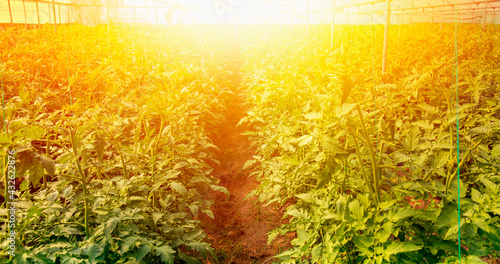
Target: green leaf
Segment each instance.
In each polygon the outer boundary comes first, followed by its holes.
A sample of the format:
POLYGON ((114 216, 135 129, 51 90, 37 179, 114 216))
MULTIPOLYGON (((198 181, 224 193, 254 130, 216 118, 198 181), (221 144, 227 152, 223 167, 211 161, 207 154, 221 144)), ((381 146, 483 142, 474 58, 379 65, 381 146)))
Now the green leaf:
POLYGON ((55 161, 50 158, 46 156, 42 155, 39 156, 39 161, 50 176, 54 176, 55 172, 55 161))
POLYGON ((423 247, 422 246, 413 244, 408 242, 390 241, 392 242, 388 245, 383 253, 384 254, 384 258, 386 261, 390 261, 390 256, 396 254, 402 253, 405 252, 409 252, 419 250, 423 247))
POLYGON ((142 260, 144 257, 145 256, 151 251, 151 247, 150 246, 146 244, 141 244, 143 245, 140 245, 138 250, 136 254, 136 261, 142 260))
POLYGON ((212 210, 208 209, 206 209, 202 211, 204 213, 209 217, 213 219, 214 219, 214 212, 213 214, 212 210))
POLYGON ((37 125, 30 125, 32 126, 27 126, 21 127, 14 131, 11 135, 13 139, 19 138, 26 139, 35 140, 40 139, 46 134, 46 130, 42 127, 37 125))
POLYGON ((484 199, 483 198, 480 192, 473 188, 472 187, 471 193, 471 197, 473 201, 477 203, 482 204, 484 199))
POLYGON ((298 146, 301 147, 307 145, 311 143, 313 139, 313 136, 311 135, 306 135, 302 137, 299 140, 298 146))
POLYGON ((173 264, 174 262, 174 258, 175 250, 174 250, 170 247, 167 245, 163 245, 165 246, 157 247, 155 248, 156 256, 160 256, 161 260, 165 263, 169 264, 173 264))
POLYGON ((500 144, 498 144, 494 146, 491 152, 491 155, 494 157, 500 157, 500 144))
POLYGON ((115 217, 110 219, 105 223, 104 232, 107 237, 109 237, 114 230, 116 226, 120 221, 120 219, 115 217))
POLYGON ((83 262, 84 260, 76 258, 69 256, 62 256, 61 259, 61 264, 79 264, 83 262))
POLYGON ((187 190, 185 186, 181 183, 176 181, 170 183, 170 187, 175 191, 180 194, 184 196, 187 195, 187 190))
POLYGON ((39 254, 32 255, 28 258, 30 259, 36 263, 41 264, 53 264, 54 262, 46 256, 39 253, 39 254))
POLYGON ((417 108, 418 107, 426 112, 430 114, 435 114, 437 113, 437 109, 436 108, 425 103, 419 103, 421 104, 417 104, 417 108))
POLYGON ((436 223, 438 228, 441 228, 448 225, 456 226, 458 222, 457 218, 458 216, 458 209, 456 204, 452 203, 448 203, 444 205, 445 206, 441 209, 441 213, 439 215, 437 223, 436 223))
POLYGON ((463 260, 463 263, 466 264, 480 264, 489 263, 476 256, 467 256, 465 260, 463 260))
POLYGON ((322 114, 317 112, 312 112, 305 114, 305 116, 304 117, 309 120, 313 120, 320 119, 322 118, 322 114))
POLYGON ((230 194, 229 192, 226 188, 222 186, 214 185, 209 185, 212 190, 215 191, 221 192, 226 194, 229 198, 230 194))
POLYGON ((251 166, 257 162, 257 160, 247 160, 244 165, 243 167, 243 171, 244 170, 251 166))
POLYGON ((120 255, 122 255, 128 251, 129 251, 129 249, 138 239, 138 237, 136 236, 128 236, 130 237, 126 237, 121 244, 120 253, 120 255))
POLYGON ((374 237, 368 236, 355 235, 353 239, 353 242, 354 244, 361 253, 366 256, 371 256, 373 253, 370 247, 373 246, 374 241, 374 237))
POLYGON ((411 217, 414 217, 419 215, 420 214, 419 210, 418 210, 411 208, 398 208, 397 212, 394 214, 391 220, 394 222, 411 217))
POLYGON ((363 218, 364 212, 364 207, 360 205, 359 201, 356 199, 349 203, 349 209, 351 217, 352 217, 357 220, 361 220, 363 218))
POLYGON ((84 249, 83 253, 87 255, 89 258, 90 263, 94 263, 98 262, 96 260, 104 251, 104 250, 100 245, 93 243, 92 243, 85 249, 84 249))
POLYGON ((99 136, 98 136, 95 141, 94 143, 94 147, 96 151, 98 160, 101 162, 102 162, 105 148, 106 144, 106 143, 103 137, 99 136))
POLYGON ((178 255, 180 259, 184 261, 188 264, 203 264, 203 262, 198 259, 195 258, 187 255, 183 253, 179 253, 178 255))
POLYGON ((44 170, 43 166, 39 163, 33 163, 29 170, 31 184, 35 187, 38 186, 38 185, 44 174, 44 170))
POLYGON ((309 193, 305 193, 301 194, 295 195, 296 197, 309 203, 315 203, 315 199, 313 195, 309 193))
POLYGON ((337 108, 336 113, 337 111, 336 115, 339 117, 342 117, 348 113, 355 107, 359 104, 355 103, 351 103, 349 104, 344 104, 341 106, 337 108))
POLYGON ((79 230, 75 228, 71 227, 65 227, 61 229, 61 232, 74 235, 81 235, 84 233, 79 230))

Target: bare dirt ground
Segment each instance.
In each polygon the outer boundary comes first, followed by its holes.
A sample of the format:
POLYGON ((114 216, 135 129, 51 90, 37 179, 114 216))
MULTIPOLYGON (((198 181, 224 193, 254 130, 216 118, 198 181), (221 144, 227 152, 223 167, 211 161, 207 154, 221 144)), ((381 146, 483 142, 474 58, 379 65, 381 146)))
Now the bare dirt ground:
POLYGON ((257 188, 259 184, 253 177, 248 177, 253 168, 243 169, 245 162, 251 159, 254 154, 249 137, 242 134, 252 128, 245 125, 237 126, 239 120, 247 114, 244 105, 244 95, 240 85, 241 79, 238 41, 234 40, 234 48, 229 55, 232 62, 231 69, 232 73, 229 77, 232 83, 232 91, 235 93, 227 98, 227 110, 225 114, 226 120, 216 129, 217 133, 211 138, 220 150, 219 159, 221 163, 216 166, 213 173, 220 178, 220 185, 226 187, 230 193, 230 197, 222 193, 212 193, 215 202, 212 208, 216 219, 205 217, 201 218, 204 224, 206 232, 213 243, 212 245, 217 253, 219 263, 234 263, 239 264, 272 262, 269 258, 285 250, 290 239, 278 238, 269 245, 267 243, 267 233, 281 224, 284 208, 272 205, 265 207, 255 202, 255 198, 245 199, 248 193, 257 188))

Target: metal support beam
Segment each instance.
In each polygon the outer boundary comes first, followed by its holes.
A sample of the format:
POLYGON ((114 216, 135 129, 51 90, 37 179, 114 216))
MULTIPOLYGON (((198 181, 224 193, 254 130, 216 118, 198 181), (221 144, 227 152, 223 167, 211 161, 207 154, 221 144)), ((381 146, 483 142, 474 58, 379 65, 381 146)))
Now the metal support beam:
POLYGON ((330 50, 333 51, 333 47, 334 33, 335 17, 335 7, 336 3, 335 0, 333 0, 332 13, 331 31, 331 45, 330 50))
MULTIPOLYGON (((442 4, 441 13, 445 12, 444 11, 444 0, 442 0, 442 4)), ((443 25, 443 18, 441 18, 440 28, 442 31, 443 25)))
POLYGON ((53 12, 54 24, 54 28, 56 34, 57 32, 57 26, 56 15, 55 6, 55 2, 56 1, 52 0, 53 8, 53 12))
POLYGON ((309 0, 307 0, 306 17, 306 34, 308 33, 309 17, 309 0))
POLYGON ((488 0, 485 0, 485 5, 483 19, 483 29, 485 28, 486 24, 487 11, 488 7, 487 8, 488 2, 488 0))
POLYGON ((26 11, 25 0, 23 0, 23 5, 24 15, 25 21, 25 25, 26 29, 28 27, 27 18, 26 11))
POLYGON ((12 10, 11 9, 10 0, 8 0, 8 4, 10 17, 10 21, 11 25, 13 25, 12 10))
POLYGON ((432 8, 431 11, 431 24, 434 25, 434 8, 432 8))
POLYGON ((38 25, 40 25, 40 19, 39 10, 38 1, 35 2, 36 4, 37 15, 38 25))
POLYGON ((387 9, 386 20, 384 36, 383 58, 382 67, 382 73, 383 75, 386 71, 387 63, 387 56, 388 40, 389 28, 390 24, 391 8, 391 0, 387 0, 387 9))
POLYGON ((410 14, 409 25, 411 26, 413 22, 413 18, 414 6, 414 1, 412 0, 411 4, 412 10, 411 8, 410 14))

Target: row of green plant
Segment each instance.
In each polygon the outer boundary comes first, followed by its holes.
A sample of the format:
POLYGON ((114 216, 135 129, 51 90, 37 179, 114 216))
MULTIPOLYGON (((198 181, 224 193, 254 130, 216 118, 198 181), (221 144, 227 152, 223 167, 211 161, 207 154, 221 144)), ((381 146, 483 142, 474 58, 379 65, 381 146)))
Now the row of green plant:
POLYGON ((445 25, 443 30, 431 25, 391 26, 388 72, 380 75, 383 28, 379 26, 336 26, 332 44, 330 37, 330 28, 325 26, 309 27, 307 35, 302 29, 280 28, 272 29, 261 35, 248 35, 243 55, 246 59, 244 84, 247 89, 248 116, 240 122, 251 122, 257 130, 252 135, 258 155, 245 166, 257 164, 254 176, 262 182, 254 193, 260 201, 280 205, 289 204, 285 217, 291 217, 288 223, 269 233, 269 244, 277 236, 292 232, 296 234, 291 249, 276 256, 279 263, 454 263, 458 258, 458 202, 460 197, 460 231, 462 263, 483 263, 487 259, 498 259, 500 255, 500 137, 500 70, 500 36, 494 28, 479 29, 474 25, 459 24, 457 39, 458 54, 455 59, 455 25, 445 25), (455 80, 455 64, 458 68, 458 85, 455 80))
POLYGON ((103 25, 92 27, 74 25, 59 27, 56 35, 51 27, 32 30, 9 28, 0 37, 1 69, 5 94, 5 120, 0 140, 3 172, 1 221, 2 233, 0 263, 198 263, 214 254, 198 218, 201 213, 213 218, 210 193, 214 191, 227 192, 211 174, 212 165, 218 163, 216 159, 217 148, 210 142, 208 130, 221 122, 228 86, 224 57, 226 47, 222 40, 223 32, 208 27, 190 31, 193 35, 188 35, 182 26, 167 29, 153 26, 103 25), (16 192, 12 192, 17 198, 16 224, 13 229, 17 234, 16 257, 6 254, 9 228, 6 224, 10 216, 4 203, 10 201, 7 177, 7 150, 16 151, 16 192))

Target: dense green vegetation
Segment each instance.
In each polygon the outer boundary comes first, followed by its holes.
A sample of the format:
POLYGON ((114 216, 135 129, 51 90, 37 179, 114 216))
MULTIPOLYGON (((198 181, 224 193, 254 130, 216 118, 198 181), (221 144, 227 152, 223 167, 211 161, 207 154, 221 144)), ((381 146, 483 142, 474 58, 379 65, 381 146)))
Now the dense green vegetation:
MULTIPOLYGON (((239 27, 243 79, 248 115, 241 122, 248 122, 256 129, 250 133, 258 153, 247 165, 262 184, 252 193, 262 202, 287 207, 288 223, 269 233, 269 244, 280 234, 296 233, 291 248, 273 259, 280 263, 454 263, 458 257, 458 200, 460 196, 461 256, 472 264, 500 258, 500 32, 494 26, 483 30, 474 25, 459 25, 455 57, 455 25, 446 25, 443 30, 431 25, 392 26, 388 72, 380 75, 383 26, 336 26, 332 44, 329 26, 290 27, 290 26, 239 27)), ((7 28, 0 36, 0 54, 5 106, 0 138, 3 173, 0 220, 2 231, 1 263, 199 263, 214 259, 215 253, 201 226, 199 213, 212 218, 210 192, 227 192, 212 173, 218 149, 208 137, 222 120, 231 83, 227 56, 235 32, 228 26, 157 26, 103 25, 92 27, 73 25, 59 27, 57 35, 50 26, 38 29, 7 28), (5 206, 11 196, 16 199, 17 254, 13 260, 7 253, 9 214, 5 206), (9 154, 15 150, 15 192, 9 188, 9 154)))
MULTIPOLYGON (((189 36, 185 35, 186 28, 160 30, 154 27, 135 26, 111 27, 105 25, 92 28, 81 26, 61 27, 56 36, 51 27, 30 31, 11 29, 1 36, 6 123, 1 124, 6 128, 1 135, 2 155, 6 157, 6 149, 15 149, 18 198, 15 230, 18 234, 19 244, 14 263, 97 263, 103 261, 107 263, 170 262, 181 259, 188 262, 198 263, 193 259, 213 254, 197 218, 199 213, 213 217, 208 194, 211 190, 227 192, 210 173, 216 147, 209 141, 207 129, 221 121, 219 112, 224 108, 223 96, 227 89, 223 65, 224 47, 220 40, 211 37, 218 34, 207 28, 189 36)), ((3 224, 7 219, 7 212, 4 206, 1 216, 3 224)), ((3 251, 1 256, 5 260, 7 253, 3 251)))
POLYGON ((499 115, 500 103, 500 37, 495 28, 480 31, 476 26, 460 25, 458 32, 458 65, 454 56, 454 24, 440 30, 437 26, 418 25, 414 26, 394 26, 391 35, 388 73, 380 75, 382 26, 338 26, 332 49, 327 28, 314 28, 305 39, 302 31, 272 31, 267 38, 250 38, 246 54, 248 103, 251 107, 247 120, 258 128, 253 134, 259 154, 253 162, 259 165, 254 175, 263 182, 254 193, 262 201, 293 204, 286 209, 291 221, 270 234, 270 243, 279 233, 296 232, 297 236, 291 249, 277 256, 281 263, 446 263, 457 260, 458 220, 458 183, 460 188, 462 255, 472 263, 483 263, 482 258, 498 258, 500 247, 499 171, 500 167, 499 115), (457 133, 460 139, 460 157, 457 165, 457 133), (456 88, 454 64, 458 66, 458 92, 456 88), (460 166, 460 183, 456 182, 460 166), (460 122, 457 132, 457 114, 460 122))

